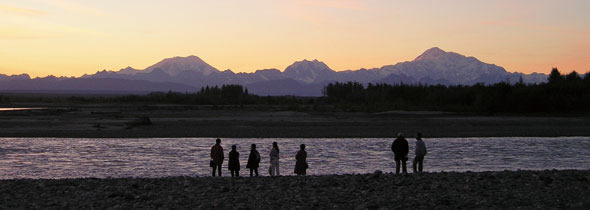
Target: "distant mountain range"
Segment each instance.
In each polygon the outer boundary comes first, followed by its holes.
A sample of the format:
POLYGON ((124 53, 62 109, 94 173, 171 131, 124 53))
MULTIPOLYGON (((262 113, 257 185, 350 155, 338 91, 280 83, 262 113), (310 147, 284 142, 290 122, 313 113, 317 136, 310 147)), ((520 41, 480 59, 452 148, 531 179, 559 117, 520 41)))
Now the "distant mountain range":
POLYGON ((529 74, 511 73, 499 66, 482 62, 473 57, 468 57, 452 52, 447 52, 435 47, 426 51, 412 61, 403 62, 378 68, 340 71, 334 71, 323 62, 316 60, 308 60, 298 61, 289 66, 283 71, 276 69, 270 69, 258 70, 253 73, 235 73, 230 70, 221 71, 217 69, 195 56, 167 58, 143 70, 136 69, 129 67, 116 71, 99 71, 91 75, 84 75, 80 78, 51 76, 31 79, 27 74, 7 76, 0 73, 0 91, 86 92, 137 93, 143 93, 155 91, 173 91, 190 92, 197 91, 200 87, 227 84, 240 84, 246 86, 250 93, 262 95, 286 95, 319 96, 324 85, 333 82, 357 81, 361 83, 414 84, 471 85, 477 83, 491 84, 504 81, 517 82, 521 77, 525 83, 539 83, 547 81, 547 75, 538 73, 529 74))

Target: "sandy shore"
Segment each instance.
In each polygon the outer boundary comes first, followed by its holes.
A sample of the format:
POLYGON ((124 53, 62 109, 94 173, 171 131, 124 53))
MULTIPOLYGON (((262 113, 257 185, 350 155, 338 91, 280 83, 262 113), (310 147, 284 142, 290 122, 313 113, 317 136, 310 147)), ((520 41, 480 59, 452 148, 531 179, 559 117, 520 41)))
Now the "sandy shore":
MULTIPOLYGON (((42 110, 0 111, 0 137, 38 137, 111 138, 174 137, 222 137, 245 138, 310 138, 367 137, 394 137, 398 132, 413 133, 420 131, 427 137, 481 137, 526 136, 550 137, 557 136, 590 136, 590 115, 536 116, 488 116, 433 112, 396 112, 374 113, 310 112, 299 112, 275 110, 267 108, 263 111, 258 111, 255 106, 243 109, 235 108, 216 110, 209 107, 185 106, 94 105, 90 106, 72 105, 65 105, 42 110), (142 117, 150 117, 151 125, 141 124, 142 117)), ((28 105, 37 107, 43 105, 28 105)))
POLYGON ((448 173, 444 172, 438 173, 412 174, 405 176, 378 173, 359 175, 338 175, 297 177, 291 176, 274 178, 270 177, 243 178, 177 177, 149 179, 145 178, 102 179, 23 180, 0 180, 0 207, 5 209, 26 208, 59 209, 128 209, 132 208, 167 209, 277 209, 392 209, 396 208, 411 209, 590 209, 590 171, 567 171, 547 170, 545 171, 521 171, 448 173))

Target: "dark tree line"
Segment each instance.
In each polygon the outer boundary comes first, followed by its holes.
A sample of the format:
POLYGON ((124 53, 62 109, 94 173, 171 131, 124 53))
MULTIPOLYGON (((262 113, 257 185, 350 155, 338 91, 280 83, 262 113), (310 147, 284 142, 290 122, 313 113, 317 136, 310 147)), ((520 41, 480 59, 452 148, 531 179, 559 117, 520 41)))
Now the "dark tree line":
POLYGON ((10 101, 10 98, 3 95, 0 95, 0 104, 7 103, 11 102, 10 101))
POLYGON ((216 107, 238 107, 242 108, 247 105, 262 110, 277 107, 284 110, 307 111, 352 111, 375 112, 394 110, 416 110, 461 112, 496 113, 590 113, 590 72, 580 76, 575 71, 563 76, 557 69, 553 69, 548 78, 548 82, 539 84, 526 84, 521 80, 515 84, 504 82, 491 85, 477 84, 469 86, 464 85, 448 86, 441 85, 369 84, 365 86, 359 82, 331 83, 324 87, 322 97, 272 96, 261 96, 250 94, 247 89, 240 85, 205 86, 195 93, 165 92, 153 92, 147 95, 73 96, 41 96, 0 95, 0 104, 21 103, 90 104, 172 104, 195 105, 212 105, 216 107))
POLYGON ((394 85, 384 84, 369 84, 365 87, 361 84, 356 82, 338 83, 331 83, 325 87, 323 93, 328 103, 345 110, 362 111, 410 110, 455 111, 461 112, 510 113, 531 113, 554 112, 564 113, 573 112, 590 112, 590 74, 586 73, 582 78, 576 71, 563 76, 557 69, 553 69, 547 83, 537 84, 524 84, 521 79, 516 85, 504 82, 491 85, 477 84, 470 86, 459 85, 455 86, 433 85, 412 85, 398 84, 394 85))
POLYGON ((37 103, 62 105, 75 104, 126 104, 147 105, 168 104, 191 105, 205 105, 220 109, 238 107, 242 108, 247 105, 254 105, 254 108, 263 110, 272 109, 276 109, 279 105, 278 109, 300 111, 307 111, 318 110, 317 104, 320 100, 314 97, 282 96, 261 96, 250 94, 247 88, 240 85, 231 84, 227 85, 202 87, 198 92, 188 92, 184 93, 178 92, 154 92, 144 95, 76 95, 72 96, 62 95, 24 94, 16 94, 0 95, 0 104, 23 103, 27 103, 32 104, 37 103))
POLYGON ((166 92, 153 92, 144 96, 140 95, 136 95, 120 96, 109 99, 104 99, 117 103, 125 103, 146 102, 157 103, 180 104, 211 105, 238 105, 251 104, 255 103, 257 96, 249 94, 247 89, 240 85, 230 84, 229 85, 215 86, 211 86, 202 87, 199 91, 194 93, 166 92))

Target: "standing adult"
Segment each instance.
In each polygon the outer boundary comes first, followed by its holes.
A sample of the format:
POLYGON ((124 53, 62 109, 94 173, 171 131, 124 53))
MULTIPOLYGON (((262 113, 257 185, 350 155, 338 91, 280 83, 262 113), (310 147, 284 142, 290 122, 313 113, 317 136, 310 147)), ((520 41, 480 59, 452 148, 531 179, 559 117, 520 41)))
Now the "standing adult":
POLYGON ((273 176, 280 176, 279 163, 279 149, 276 141, 272 143, 272 148, 270 152, 270 160, 271 164, 270 169, 270 175, 273 176))
POLYGON ((300 150, 296 153, 296 163, 294 171, 295 174, 300 175, 306 175, 306 170, 308 167, 308 165, 306 161, 307 156, 307 152, 305 150, 305 144, 301 144, 300 146, 300 150))
POLYGON ((403 133, 399 132, 401 133, 398 133, 398 137, 394 140, 392 144, 391 149, 393 152, 396 165, 396 174, 399 174, 400 170, 400 161, 401 163, 402 170, 404 174, 408 174, 407 173, 406 161, 408 160, 407 154, 408 156, 409 149, 407 140, 403 137, 403 133))
POLYGON ((261 160, 259 152, 256 149, 256 144, 252 144, 246 168, 249 168, 250 170, 250 176, 253 176, 253 173, 254 171, 256 176, 260 175, 258 173, 259 164, 261 160))
POLYGON ((415 173, 424 171, 423 170, 423 163, 424 157, 427 153, 427 150, 425 144, 422 139, 422 133, 418 132, 416 135, 415 150, 415 157, 413 163, 413 172, 415 173))
POLYGON ((232 149, 229 153, 228 169, 230 170, 231 176, 232 177, 239 177, 240 164, 239 161, 239 152, 237 152, 236 147, 236 145, 232 145, 232 149))
POLYGON ((210 164, 212 168, 212 176, 215 176, 215 172, 217 168, 218 174, 218 176, 221 176, 221 166, 223 162, 224 158, 224 155, 222 146, 220 145, 221 141, 219 138, 217 140, 216 138, 216 143, 211 149, 211 164, 210 164))

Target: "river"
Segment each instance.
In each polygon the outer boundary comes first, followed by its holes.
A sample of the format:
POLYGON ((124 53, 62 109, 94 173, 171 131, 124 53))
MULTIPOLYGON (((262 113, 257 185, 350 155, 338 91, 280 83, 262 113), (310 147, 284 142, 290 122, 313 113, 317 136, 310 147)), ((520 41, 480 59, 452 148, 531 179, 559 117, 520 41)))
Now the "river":
MULTIPOLYGON (((210 147, 214 144, 215 138, 164 138, 110 139, 42 138, 0 138, 0 179, 31 178, 70 178, 93 177, 99 178, 114 177, 210 176, 209 159, 210 147)), ((494 137, 492 138, 423 138, 429 151, 424 161, 424 168, 426 172, 457 171, 543 170, 548 169, 590 169, 590 137, 494 137)), ((294 156, 302 143, 307 146, 309 168, 307 173, 311 175, 336 174, 370 173, 376 170, 387 172, 394 170, 393 154, 390 149, 393 139, 383 138, 308 138, 304 139, 270 138, 231 138, 222 140, 226 159, 232 145, 236 144, 240 154, 241 176, 249 175, 246 166, 250 145, 255 142, 262 157, 260 173, 267 176, 269 163, 268 154, 273 141, 277 141, 280 149, 280 167, 282 175, 292 175, 295 163, 294 156)), ((407 171, 411 172, 411 161, 413 157, 415 139, 408 138, 410 149, 410 160, 407 171)), ((228 176, 227 158, 223 165, 224 176, 228 176)))

